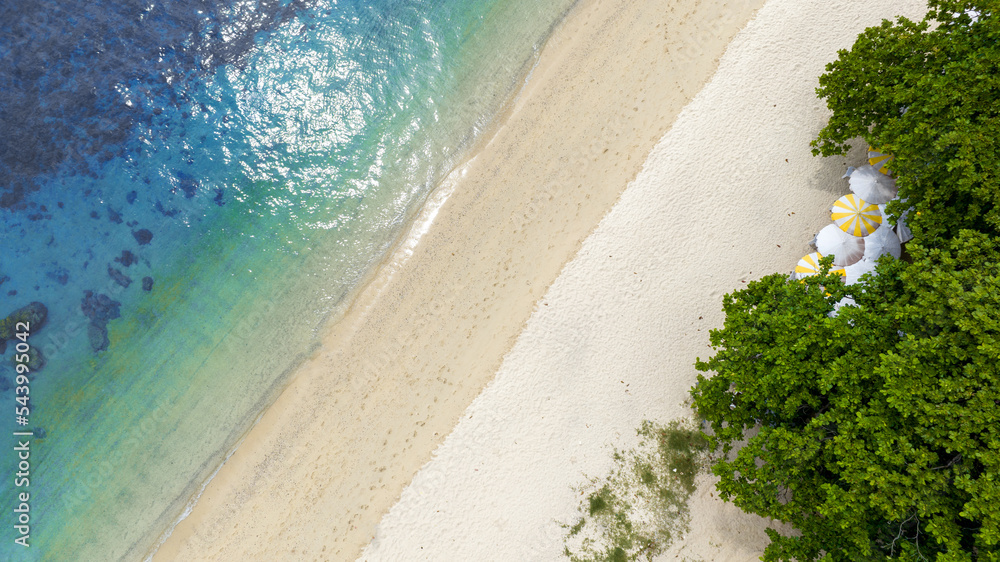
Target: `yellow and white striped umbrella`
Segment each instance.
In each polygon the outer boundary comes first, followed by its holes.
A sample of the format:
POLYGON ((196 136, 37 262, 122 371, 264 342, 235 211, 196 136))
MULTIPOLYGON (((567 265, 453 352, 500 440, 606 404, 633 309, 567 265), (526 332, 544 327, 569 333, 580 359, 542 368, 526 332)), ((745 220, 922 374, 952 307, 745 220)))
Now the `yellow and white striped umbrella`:
POLYGON ((877 205, 867 203, 855 194, 849 194, 842 197, 835 202, 831 210, 831 218, 838 227, 849 234, 861 237, 866 236, 875 231, 882 222, 882 215, 877 205))
MULTIPOLYGON (((820 268, 819 263, 823 256, 818 252, 813 252, 800 259, 794 270, 795 278, 799 279, 820 273, 820 268)), ((846 271, 842 268, 840 269, 830 270, 830 274, 837 274, 846 277, 846 271)))
POLYGON ((885 165, 894 158, 891 154, 881 152, 877 149, 871 146, 869 146, 867 151, 869 164, 882 173, 886 175, 891 175, 891 172, 885 165))

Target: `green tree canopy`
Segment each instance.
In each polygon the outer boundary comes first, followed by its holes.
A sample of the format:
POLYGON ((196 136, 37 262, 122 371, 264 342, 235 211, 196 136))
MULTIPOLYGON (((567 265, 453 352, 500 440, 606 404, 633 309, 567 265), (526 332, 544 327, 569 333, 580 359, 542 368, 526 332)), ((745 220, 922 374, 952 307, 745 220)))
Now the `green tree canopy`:
POLYGON ((710 334, 715 356, 696 365, 703 372, 692 392, 695 410, 711 427, 713 445, 730 455, 714 465, 722 495, 745 510, 792 524, 800 533, 785 537, 772 530, 764 560, 1000 560, 1000 169, 1000 18, 995 1, 931 1, 925 20, 886 22, 861 34, 850 51, 842 51, 820 79, 819 95, 825 99, 833 115, 814 143, 815 154, 842 154, 858 136, 896 157, 890 165, 906 201, 889 204, 892 215, 912 206, 909 223, 917 237, 907 245, 910 261, 882 260, 875 276, 846 287, 839 276, 820 275, 799 282, 772 274, 724 298, 725 325, 710 334), (846 295, 857 303, 831 314, 846 295))
POLYGON ((711 424, 713 444, 731 455, 714 466, 722 496, 745 510, 793 524, 802 535, 786 537, 773 532, 764 560, 817 560, 825 554, 831 560, 853 561, 895 559, 1000 560, 1000 376, 1000 242, 982 233, 963 231, 943 249, 914 248, 912 264, 884 260, 880 265, 882 275, 845 288, 839 276, 815 276, 798 283, 776 273, 724 298, 725 325, 710 336, 717 355, 696 367, 715 376, 701 376, 692 392, 695 410, 711 424), (846 295, 858 304, 844 307, 833 317, 834 304, 846 295))
MULTIPOLYGON (((1000 22, 995 1, 933 1, 924 20, 918 23, 901 17, 895 24, 887 21, 860 34, 851 50, 840 51, 838 60, 828 65, 826 74, 821 77, 818 92, 834 113, 814 143, 816 153, 827 155, 844 153, 852 139, 860 137, 896 157, 890 165, 898 181, 901 197, 922 212, 908 217, 915 232, 927 246, 963 227, 1000 234, 1000 102, 1000 22), (974 22, 967 10, 977 10, 980 18, 974 22)), ((903 210, 902 204, 889 207, 895 217, 903 210)))

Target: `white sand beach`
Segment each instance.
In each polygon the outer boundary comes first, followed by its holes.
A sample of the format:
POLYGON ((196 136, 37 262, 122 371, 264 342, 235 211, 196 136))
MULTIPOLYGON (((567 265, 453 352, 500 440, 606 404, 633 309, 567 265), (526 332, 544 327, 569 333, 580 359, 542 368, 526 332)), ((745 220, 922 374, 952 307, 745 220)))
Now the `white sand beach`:
MULTIPOLYGON (((847 188, 841 177, 846 160, 812 158, 808 144, 825 121, 826 109, 814 94, 817 77, 839 48, 848 48, 859 31, 899 12, 915 17, 925 9, 920 1, 722 0, 584 0, 554 33, 528 83, 474 159, 455 172, 439 194, 449 193, 416 245, 401 247, 361 292, 343 320, 330 326, 322 347, 301 369, 205 489, 199 501, 158 550, 154 560, 461 560, 560 560, 563 523, 574 517, 578 498, 572 487, 608 468, 611 448, 629 446, 642 419, 665 421, 689 414, 682 404, 695 377, 694 357, 708 355, 708 329, 721 326, 721 296, 750 279, 791 268, 826 221, 828 205, 847 188)), ((692 503, 692 533, 667 556, 709 560, 753 560, 764 546, 762 522, 716 500, 706 477, 692 503)))
MULTIPOLYGON (((696 376, 692 361, 709 356, 708 329, 722 326, 721 296, 764 274, 791 269, 817 230, 829 223, 828 205, 847 190, 843 158, 824 159, 810 155, 808 144, 824 124, 828 112, 813 92, 824 66, 864 28, 899 14, 917 19, 926 9, 921 1, 832 2, 827 0, 769 0, 728 48, 713 79, 681 113, 671 130, 658 142, 634 182, 549 289, 496 376, 386 516, 362 560, 560 560, 565 524, 573 522, 580 498, 572 487, 610 468, 612 446, 627 447, 636 441, 635 430, 644 418, 663 421, 689 415, 683 403, 696 376)), ((662 556, 663 560, 756 560, 767 543, 763 521, 715 498, 712 479, 706 476, 691 501, 691 532, 662 556)))

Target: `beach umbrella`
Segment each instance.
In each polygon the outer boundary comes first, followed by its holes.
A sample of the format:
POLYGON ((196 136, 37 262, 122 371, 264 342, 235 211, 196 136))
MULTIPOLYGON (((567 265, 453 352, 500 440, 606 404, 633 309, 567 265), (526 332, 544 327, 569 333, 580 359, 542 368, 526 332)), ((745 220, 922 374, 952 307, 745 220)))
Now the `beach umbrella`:
POLYGON ((834 304, 834 310, 827 314, 829 315, 827 316, 834 317, 838 316, 840 309, 845 306, 856 306, 856 303, 852 297, 846 296, 841 299, 841 300, 834 304))
POLYGON ((854 194, 849 194, 842 197, 835 202, 832 208, 831 218, 838 227, 849 234, 861 237, 871 234, 882 222, 882 215, 876 205, 868 203, 854 194))
MULTIPOLYGON (((900 242, 904 243, 912 239, 913 237, 912 233, 906 223, 906 219, 911 209, 907 209, 897 220, 894 229, 896 235, 900 242)), ((880 204, 878 207, 883 216, 884 221, 883 225, 889 225, 888 216, 886 212, 886 204, 880 204)), ((904 198, 901 202, 905 202, 904 198)))
POLYGON ((844 266, 852 264, 861 259, 865 253, 866 242, 865 238, 857 237, 846 233, 833 223, 823 228, 815 237, 815 246, 821 255, 833 255, 833 265, 844 266))
POLYGON ((846 266, 844 270, 847 284, 852 284, 857 283, 864 274, 870 273, 874 274, 876 262, 867 259, 863 259, 850 266, 846 266))
POLYGON ((886 223, 881 225, 870 235, 864 238, 865 243, 863 255, 863 258, 873 262, 881 256, 885 254, 889 254, 898 259, 901 253, 901 248, 900 241, 896 233, 892 230, 891 226, 886 223))
POLYGON ((876 205, 885 203, 893 199, 896 195, 898 190, 894 179, 880 172, 873 165, 865 165, 858 168, 849 168, 844 177, 848 177, 851 191, 865 201, 876 205))
POLYGON ((897 220, 895 229, 897 237, 901 243, 907 242, 913 238, 913 235, 906 223, 906 219, 910 211, 910 209, 905 210, 897 220))
MULTIPOLYGON (((819 263, 823 256, 820 252, 813 252, 800 259, 795 268, 794 273, 796 279, 801 279, 813 275, 818 274, 820 270, 819 263)), ((830 270, 831 274, 847 275, 843 269, 830 270)))
POLYGON ((867 152, 869 165, 873 166, 875 169, 883 174, 888 175, 891 173, 889 169, 884 166, 894 158, 891 154, 881 152, 876 148, 869 146, 867 152))
POLYGON ((795 277, 798 279, 819 273, 819 262, 823 255, 818 252, 814 252, 802 257, 797 264, 794 270, 795 277))

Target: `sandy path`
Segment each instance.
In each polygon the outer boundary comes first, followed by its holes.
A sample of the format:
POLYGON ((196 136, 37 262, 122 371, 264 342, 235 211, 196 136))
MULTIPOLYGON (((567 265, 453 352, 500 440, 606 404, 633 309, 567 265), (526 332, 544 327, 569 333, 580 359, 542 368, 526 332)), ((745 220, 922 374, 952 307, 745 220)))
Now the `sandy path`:
POLYGON ((189 517, 181 522, 157 554, 156 560, 353 560, 373 536, 376 524, 497 371, 539 299, 636 174, 649 151, 711 74, 726 45, 764 0, 584 0, 544 49, 537 69, 495 135, 471 163, 454 176, 454 192, 404 264, 398 255, 359 296, 356 305, 325 335, 323 348, 305 365, 209 485, 189 517))
MULTIPOLYGON (((498 373, 384 519, 363 560, 560 560, 563 532, 558 522, 572 522, 579 497, 571 487, 609 469, 611 446, 626 447, 635 442, 635 429, 644 418, 664 421, 686 415, 687 390, 695 380, 694 358, 708 355, 708 329, 722 325, 721 296, 766 273, 791 270, 815 232, 829 222, 828 207, 848 186, 841 178, 847 160, 812 158, 808 144, 827 119, 826 107, 813 95, 817 77, 840 48, 847 48, 863 28, 900 13, 918 18, 926 7, 921 1, 770 0, 730 45, 712 81, 688 105, 649 156, 640 174, 546 293, 498 373)), ((692 500, 692 532, 662 559, 753 560, 766 544, 763 522, 715 499, 707 476, 692 500)))

